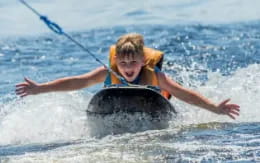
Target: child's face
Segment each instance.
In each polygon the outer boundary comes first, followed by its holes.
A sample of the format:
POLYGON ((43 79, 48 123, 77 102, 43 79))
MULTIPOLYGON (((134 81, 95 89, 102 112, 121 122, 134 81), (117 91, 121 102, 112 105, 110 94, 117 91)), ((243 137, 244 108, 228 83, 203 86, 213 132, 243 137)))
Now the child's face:
POLYGON ((117 67, 122 76, 129 82, 131 82, 135 80, 139 74, 142 68, 143 65, 144 67, 144 60, 143 56, 129 55, 124 56, 126 57, 116 57, 116 61, 117 67))

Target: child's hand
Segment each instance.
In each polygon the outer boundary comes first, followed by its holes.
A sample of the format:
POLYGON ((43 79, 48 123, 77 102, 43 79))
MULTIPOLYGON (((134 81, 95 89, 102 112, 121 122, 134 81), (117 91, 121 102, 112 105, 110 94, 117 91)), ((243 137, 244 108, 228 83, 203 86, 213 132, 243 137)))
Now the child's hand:
POLYGON ((39 86, 40 88, 39 84, 27 78, 24 78, 25 82, 17 84, 16 87, 16 94, 20 96, 21 97, 28 96, 26 95, 31 95, 39 93, 39 86))
POLYGON ((226 99, 228 100, 225 100, 218 105, 217 108, 220 114, 225 114, 232 118, 233 119, 235 119, 235 116, 239 116, 240 106, 235 104, 227 104, 230 100, 231 99, 226 99))

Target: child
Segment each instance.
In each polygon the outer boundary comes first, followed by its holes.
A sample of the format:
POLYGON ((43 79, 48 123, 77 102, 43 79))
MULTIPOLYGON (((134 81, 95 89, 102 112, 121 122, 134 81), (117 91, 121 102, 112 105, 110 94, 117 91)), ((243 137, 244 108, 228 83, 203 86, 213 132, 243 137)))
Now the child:
MULTIPOLYGON (((110 68, 115 72, 121 76, 128 82, 134 84, 158 86, 165 93, 169 92, 169 93, 177 98, 186 102, 203 108, 218 114, 224 114, 235 120, 235 116, 239 116, 239 106, 235 104, 228 104, 230 99, 225 100, 219 104, 214 104, 212 101, 193 91, 183 87, 171 79, 162 72, 156 67, 156 64, 160 63, 162 59, 162 53, 159 51, 144 47, 143 37, 138 34, 127 34, 120 37, 115 46, 111 46, 110 51, 110 68)), ((108 72, 107 68, 103 66, 88 73, 77 76, 74 76, 62 78, 49 82, 39 84, 25 77, 25 82, 16 85, 16 94, 22 97, 29 95, 33 95, 42 93, 58 91, 68 91, 82 89, 98 83, 105 82, 105 84, 119 84, 122 82, 113 74, 108 72)))

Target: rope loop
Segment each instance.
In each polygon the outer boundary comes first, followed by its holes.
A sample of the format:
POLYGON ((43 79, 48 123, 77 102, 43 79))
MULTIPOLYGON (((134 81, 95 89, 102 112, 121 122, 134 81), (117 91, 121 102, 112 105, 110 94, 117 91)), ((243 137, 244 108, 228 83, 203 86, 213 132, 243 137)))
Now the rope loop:
POLYGON ((40 18, 49 28, 50 29, 54 32, 60 35, 62 35, 64 33, 61 27, 57 24, 51 21, 45 16, 40 16, 40 18))

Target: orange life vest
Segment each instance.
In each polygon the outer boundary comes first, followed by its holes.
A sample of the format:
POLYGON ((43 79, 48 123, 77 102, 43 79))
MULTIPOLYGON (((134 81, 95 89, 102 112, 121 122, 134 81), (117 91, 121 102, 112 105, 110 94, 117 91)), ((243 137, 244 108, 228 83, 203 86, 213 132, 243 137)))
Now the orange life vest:
MULTIPOLYGON (((153 49, 146 47, 144 47, 144 51, 145 65, 142 69, 140 75, 140 80, 139 84, 144 85, 160 86, 159 85, 158 80, 155 72, 154 69, 155 68, 157 63, 161 60, 163 56, 163 52, 153 49)), ((117 68, 117 67, 115 59, 116 51, 115 45, 112 45, 110 48, 109 58, 110 68, 117 73, 120 74, 117 68)), ((111 84, 122 84, 121 82, 114 74, 110 73, 111 84)), ((171 95, 166 91, 161 91, 161 93, 165 98, 169 99, 171 95)))

